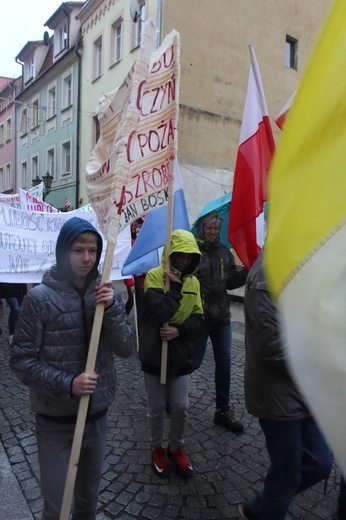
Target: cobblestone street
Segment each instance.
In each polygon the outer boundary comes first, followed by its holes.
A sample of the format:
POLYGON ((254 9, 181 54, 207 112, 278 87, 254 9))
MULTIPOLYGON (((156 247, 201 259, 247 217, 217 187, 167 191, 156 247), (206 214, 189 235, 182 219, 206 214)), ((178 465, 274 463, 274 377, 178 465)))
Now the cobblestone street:
MULTIPOLYGON (((268 460, 263 437, 256 420, 245 411, 243 394, 244 328, 242 303, 232 302, 233 339, 231 400, 236 413, 236 418, 245 424, 245 433, 237 436, 213 424, 214 402, 214 364, 210 344, 201 368, 192 375, 190 389, 190 411, 186 435, 186 451, 195 469, 195 475, 191 480, 185 480, 173 472, 167 479, 161 479, 151 470, 149 433, 146 421, 146 407, 144 383, 137 354, 126 360, 117 359, 118 385, 117 397, 110 411, 110 424, 106 459, 99 497, 99 507, 97 520, 114 519, 128 520, 137 518, 153 520, 228 519, 239 519, 238 504, 253 493, 260 486, 266 471, 268 460)), ((33 518, 39 520, 42 508, 33 417, 29 409, 27 389, 19 383, 8 368, 9 349, 6 325, 7 306, 3 299, 0 312, 3 333, 0 337, 0 359, 1 367, 0 390, 0 434, 5 453, 33 518)), ((295 499, 290 508, 289 519, 322 520, 332 519, 335 508, 340 475, 338 469, 334 467, 324 492, 324 483, 319 484, 295 499)), ((124 283, 116 282, 125 298, 124 283)), ((16 496, 12 496, 12 507, 16 508, 16 496)), ((20 520, 30 520, 29 516, 20 520)))

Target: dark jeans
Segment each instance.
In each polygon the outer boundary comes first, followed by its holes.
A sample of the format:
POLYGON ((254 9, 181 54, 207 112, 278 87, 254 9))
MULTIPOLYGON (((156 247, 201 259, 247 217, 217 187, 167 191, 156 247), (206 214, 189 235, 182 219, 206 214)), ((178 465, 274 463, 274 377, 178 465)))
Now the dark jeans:
POLYGON ((267 473, 263 489, 246 502, 255 520, 284 520, 289 506, 293 498, 298 494, 329 476, 333 462, 332 455, 325 441, 314 420, 310 417, 299 421, 290 421, 286 422, 259 420, 260 425, 265 436, 267 449, 269 454, 271 464, 267 473))
MULTIPOLYGON (((63 497, 71 450, 76 425, 56 423, 40 416, 36 416, 36 432, 40 470, 41 489, 44 501, 44 505, 41 520, 58 520, 63 497)), ((74 500, 72 520, 96 520, 97 501, 102 472, 106 444, 108 424, 108 414, 92 422, 86 423, 84 431, 74 490, 74 500)))
POLYGON ((138 277, 134 277, 135 296, 134 297, 130 287, 127 287, 128 299, 125 305, 125 310, 128 316, 132 310, 134 303, 134 299, 136 303, 137 324, 138 332, 140 329, 142 314, 143 288, 141 286, 141 278, 137 276, 138 277))
POLYGON ((18 318, 22 301, 22 297, 11 296, 13 297, 7 297, 6 300, 7 303, 10 308, 10 311, 8 319, 9 335, 13 335, 18 318))
POLYGON ((340 485, 339 495, 338 498, 338 502, 337 519, 340 520, 346 520, 346 485, 344 477, 342 477, 340 485))
POLYGON ((216 408, 226 408, 229 406, 230 392, 231 364, 231 342, 232 338, 231 329, 231 321, 224 323, 212 324, 207 321, 207 330, 212 344, 215 363, 215 378, 216 400, 216 408))

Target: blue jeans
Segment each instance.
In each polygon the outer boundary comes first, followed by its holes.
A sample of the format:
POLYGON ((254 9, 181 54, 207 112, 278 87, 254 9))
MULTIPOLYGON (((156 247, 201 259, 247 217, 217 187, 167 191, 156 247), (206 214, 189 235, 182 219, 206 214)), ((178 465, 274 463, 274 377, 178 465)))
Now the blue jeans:
POLYGON ((207 328, 208 334, 211 340, 214 355, 215 365, 215 378, 216 400, 216 408, 226 408, 229 406, 230 392, 231 364, 231 343, 232 339, 231 328, 231 321, 224 323, 213 324, 207 321, 207 328))
POLYGON ((10 311, 8 319, 9 334, 13 336, 15 328, 17 322, 20 310, 22 299, 15 296, 11 296, 13 297, 7 297, 6 300, 7 303, 10 308, 10 311))
POLYGON ((284 520, 291 501, 298 494, 329 476, 333 462, 330 450, 326 443, 313 418, 309 417, 303 420, 282 422, 276 421, 258 420, 265 436, 267 449, 269 454, 271 464, 266 475, 264 488, 246 502, 250 511, 256 520, 284 520))

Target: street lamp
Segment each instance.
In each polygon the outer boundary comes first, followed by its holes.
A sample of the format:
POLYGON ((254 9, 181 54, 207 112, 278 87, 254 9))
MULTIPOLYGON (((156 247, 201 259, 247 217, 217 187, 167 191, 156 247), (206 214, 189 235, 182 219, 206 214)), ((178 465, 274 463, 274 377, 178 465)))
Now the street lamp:
POLYGON ((32 186, 35 187, 37 186, 42 182, 38 175, 36 173, 36 177, 33 179, 32 180, 32 186))
POLYGON ((44 198, 50 193, 51 189, 52 182, 53 180, 53 176, 49 174, 48 170, 46 173, 42 178, 44 185, 44 198))
POLYGON ((52 182, 54 177, 47 171, 45 175, 42 176, 41 180, 37 174, 36 173, 36 177, 32 180, 32 186, 36 186, 42 182, 43 180, 44 185, 43 196, 43 200, 45 200, 45 197, 50 193, 51 189, 52 182))

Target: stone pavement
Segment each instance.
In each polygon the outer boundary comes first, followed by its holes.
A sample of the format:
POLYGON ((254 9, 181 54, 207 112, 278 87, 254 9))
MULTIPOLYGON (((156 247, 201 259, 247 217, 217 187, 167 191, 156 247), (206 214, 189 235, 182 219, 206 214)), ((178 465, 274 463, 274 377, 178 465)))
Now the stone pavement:
MULTIPOLYGON (((146 416, 145 391, 137 354, 126 360, 118 359, 116 363, 118 374, 118 388, 116 400, 110 410, 110 424, 106 459, 99 497, 99 506, 97 520, 114 519, 128 520, 137 518, 149 520, 174 520, 213 519, 234 520, 239 518, 238 504, 260 487, 266 471, 268 460, 263 437, 256 419, 250 416, 244 408, 243 383, 244 346, 243 342, 244 324, 242 305, 237 297, 232 303, 233 338, 231 400, 237 416, 245 425, 244 434, 237 436, 213 424, 214 398, 214 366, 210 344, 201 368, 191 376, 190 401, 190 411, 186 435, 186 449, 195 469, 195 476, 188 481, 173 473, 166 479, 161 479, 152 472, 150 462, 150 447, 146 416)), ((33 417, 29 409, 27 389, 20 384, 8 368, 9 347, 7 342, 6 319, 7 308, 4 301, 0 309, 0 320, 5 333, 0 338, 0 364, 1 368, 0 389, 0 520, 24 520, 39 519, 42 511, 42 500, 39 487, 37 454, 33 417)), ((340 475, 338 468, 334 467, 324 492, 324 483, 320 483, 295 499, 290 508, 288 520, 332 520, 335 509, 340 475)), ((126 291, 123 282, 115 282, 125 297, 126 291)))

